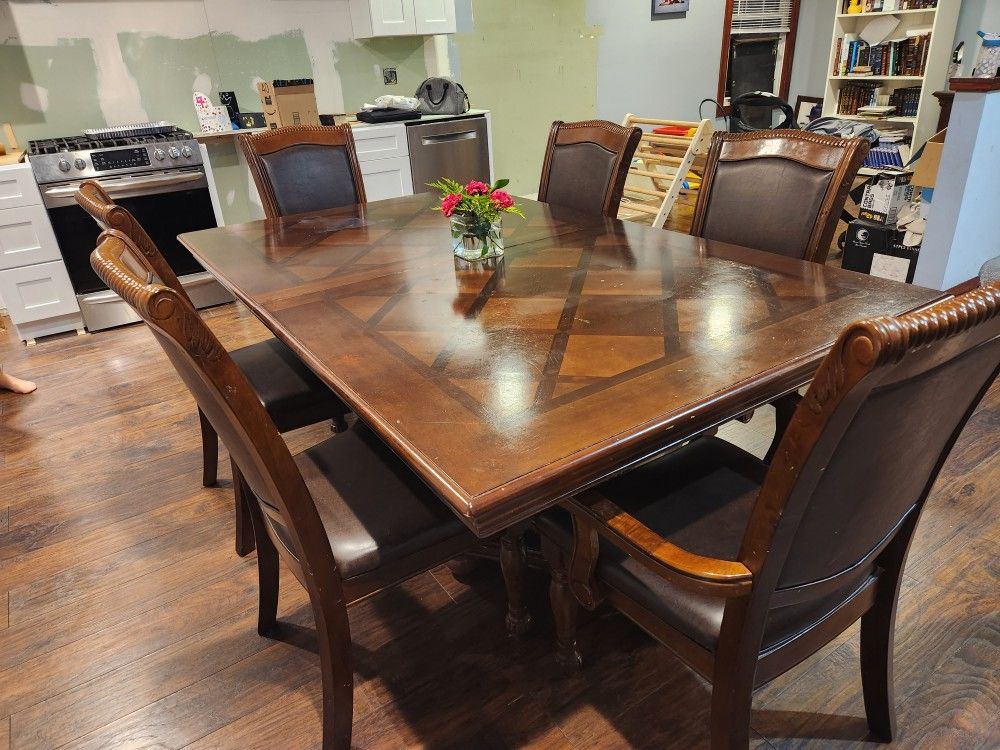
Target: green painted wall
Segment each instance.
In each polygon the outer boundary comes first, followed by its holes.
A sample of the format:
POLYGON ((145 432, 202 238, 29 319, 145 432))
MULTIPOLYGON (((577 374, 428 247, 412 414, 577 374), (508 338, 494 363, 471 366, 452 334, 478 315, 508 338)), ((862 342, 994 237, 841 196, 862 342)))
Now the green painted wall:
POLYGON ((400 37, 350 41, 336 44, 333 51, 336 67, 340 75, 345 109, 352 113, 382 94, 412 96, 421 82, 428 78, 424 55, 424 37, 400 37), (398 83, 394 86, 385 86, 382 77, 381 68, 394 65, 397 69, 398 83))
POLYGON ((536 193, 549 129, 555 119, 570 121, 594 118, 597 110, 597 59, 599 28, 586 24, 586 0, 506 0, 472 0, 474 31, 456 34, 455 40, 460 68, 460 79, 469 94, 474 107, 493 110, 495 176, 511 178, 511 189, 518 194, 536 193))

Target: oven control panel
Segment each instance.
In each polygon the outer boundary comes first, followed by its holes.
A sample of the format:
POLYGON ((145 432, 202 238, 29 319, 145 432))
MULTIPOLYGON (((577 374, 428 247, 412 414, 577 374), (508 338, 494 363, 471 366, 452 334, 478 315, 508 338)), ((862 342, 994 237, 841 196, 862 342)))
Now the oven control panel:
POLYGON ((92 154, 92 161, 94 169, 101 172, 110 170, 143 167, 151 164, 148 152, 145 147, 136 147, 116 150, 96 151, 92 154))

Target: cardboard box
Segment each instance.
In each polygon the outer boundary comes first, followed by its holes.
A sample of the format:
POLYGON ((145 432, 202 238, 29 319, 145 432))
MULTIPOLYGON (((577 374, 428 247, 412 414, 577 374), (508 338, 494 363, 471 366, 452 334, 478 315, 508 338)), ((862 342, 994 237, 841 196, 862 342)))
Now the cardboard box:
POLYGON ((859 219, 849 223, 842 263, 844 269, 898 281, 912 282, 918 257, 919 249, 903 246, 904 232, 879 224, 859 219))
POLYGON ((917 162, 911 181, 914 186, 934 188, 940 165, 947 129, 945 129, 931 137, 924 146, 923 151, 917 162))
POLYGON ((911 175, 896 173, 884 173, 876 176, 865 187, 864 193, 859 208, 859 217, 864 220, 891 227, 895 227, 898 213, 901 207, 911 202, 913 194, 913 188, 911 184, 911 175))
POLYGON ((291 125, 320 125, 314 87, 311 81, 307 83, 294 82, 297 85, 287 85, 291 82, 279 81, 267 82, 261 81, 257 86, 267 127, 272 129, 291 125))

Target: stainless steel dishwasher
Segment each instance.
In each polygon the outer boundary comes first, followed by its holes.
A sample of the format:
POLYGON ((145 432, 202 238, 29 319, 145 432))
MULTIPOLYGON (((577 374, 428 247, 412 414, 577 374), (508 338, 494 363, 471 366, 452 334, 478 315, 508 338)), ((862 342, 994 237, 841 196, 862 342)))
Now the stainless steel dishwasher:
POLYGON ((430 192, 426 184, 444 177, 451 178, 463 183, 473 180, 491 181, 486 117, 481 114, 469 117, 424 123, 418 121, 406 125, 410 163, 414 193, 430 192))

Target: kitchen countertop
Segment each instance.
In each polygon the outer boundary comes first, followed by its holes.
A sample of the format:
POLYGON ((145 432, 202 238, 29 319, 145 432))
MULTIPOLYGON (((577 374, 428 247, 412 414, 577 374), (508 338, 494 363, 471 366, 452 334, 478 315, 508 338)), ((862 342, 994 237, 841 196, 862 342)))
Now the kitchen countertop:
MULTIPOLYGON (((418 120, 401 121, 372 124, 355 121, 350 123, 353 128, 363 129, 383 127, 397 125, 401 123, 405 125, 416 124, 485 115, 489 113, 489 110, 479 109, 471 109, 462 115, 425 115, 418 120)), ((268 128, 257 128, 236 130, 220 133, 194 133, 195 139, 200 143, 210 145, 230 141, 237 135, 264 132, 268 128)))

